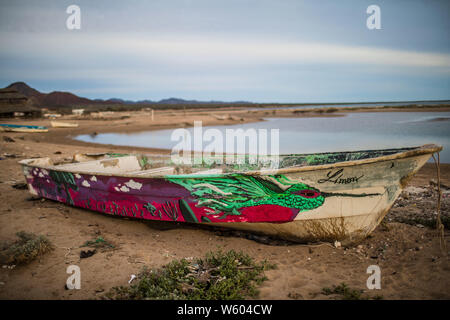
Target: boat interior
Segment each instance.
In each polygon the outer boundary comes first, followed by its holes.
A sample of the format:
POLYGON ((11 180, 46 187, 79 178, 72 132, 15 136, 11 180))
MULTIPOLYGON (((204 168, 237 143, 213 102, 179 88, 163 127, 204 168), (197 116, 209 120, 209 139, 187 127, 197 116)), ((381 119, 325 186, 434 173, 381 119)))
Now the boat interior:
POLYGON ((340 152, 306 154, 297 154, 274 156, 228 155, 214 155, 205 157, 175 158, 170 155, 147 155, 108 153, 90 154, 75 154, 72 159, 56 160, 49 158, 28 159, 20 161, 20 164, 54 170, 91 174, 122 175, 144 177, 149 177, 173 175, 208 175, 249 172, 267 169, 267 170, 293 168, 308 166, 313 166, 360 160, 392 155, 423 148, 424 147, 409 148, 340 152))

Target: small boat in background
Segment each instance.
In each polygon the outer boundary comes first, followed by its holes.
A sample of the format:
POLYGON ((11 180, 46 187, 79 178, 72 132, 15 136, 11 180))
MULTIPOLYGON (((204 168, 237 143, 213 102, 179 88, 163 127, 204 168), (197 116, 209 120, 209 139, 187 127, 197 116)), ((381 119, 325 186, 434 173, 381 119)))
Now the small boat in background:
POLYGON ((51 121, 51 123, 52 127, 59 128, 71 128, 78 127, 78 124, 76 123, 72 123, 56 121, 51 121))
POLYGON ((382 220, 412 176, 424 165, 433 154, 442 150, 442 146, 432 145, 409 148, 305 154, 281 155, 277 157, 277 168, 269 167, 264 159, 255 163, 241 162, 230 164, 223 162, 223 156, 213 156, 203 161, 193 161, 194 165, 174 164, 169 156, 155 156, 120 154, 98 154, 74 157, 73 161, 66 163, 55 163, 49 158, 20 160, 30 193, 71 205, 103 213, 133 218, 204 224, 255 232, 295 241, 342 241, 348 243, 360 240, 369 235, 382 220))
POLYGON ((39 132, 48 132, 48 128, 43 126, 20 125, 13 124, 0 124, 0 131, 9 132, 20 132, 24 133, 39 132))

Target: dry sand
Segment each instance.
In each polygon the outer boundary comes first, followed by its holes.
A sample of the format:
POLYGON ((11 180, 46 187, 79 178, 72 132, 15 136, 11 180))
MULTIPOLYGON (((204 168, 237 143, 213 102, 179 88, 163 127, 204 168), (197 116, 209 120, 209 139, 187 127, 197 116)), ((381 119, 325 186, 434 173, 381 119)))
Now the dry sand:
MULTIPOLYGON (((18 133, 0 133, 0 196, 0 241, 15 239, 15 233, 22 230, 46 235, 56 247, 54 251, 27 265, 0 269, 0 299, 97 299, 113 286, 126 285, 132 274, 137 274, 143 266, 159 267, 174 259, 203 256, 206 252, 220 248, 242 250, 259 260, 267 259, 279 267, 266 273, 269 279, 261 286, 260 299, 332 299, 337 297, 321 295, 321 289, 345 282, 352 288, 365 290, 367 296, 381 295, 385 299, 450 299, 450 268, 448 252, 441 251, 436 230, 418 225, 395 222, 398 214, 414 212, 420 206, 422 214, 432 215, 435 208, 435 202, 405 202, 402 197, 403 205, 394 207, 395 215, 390 213, 384 223, 378 227, 372 235, 357 246, 346 248, 336 248, 329 244, 301 245, 275 241, 264 243, 248 239, 246 234, 220 232, 191 226, 172 225, 113 217, 67 206, 51 201, 31 200, 28 190, 17 190, 11 186, 17 181, 24 182, 18 160, 35 156, 70 157, 74 152, 132 151, 161 152, 157 150, 130 147, 102 146, 75 141, 69 137, 80 133, 107 132, 126 132, 173 127, 183 123, 187 126, 194 120, 204 120, 204 125, 240 123, 259 120, 265 114, 236 111, 227 111, 233 118, 218 120, 212 112, 198 111, 194 113, 156 113, 155 121, 151 122, 148 114, 130 113, 131 117, 119 120, 77 120, 80 128, 62 129, 52 129, 47 133, 32 134, 18 133), (80 259, 80 245, 99 236, 114 244, 116 249, 98 253, 86 259, 80 259), (66 269, 71 263, 81 267, 81 290, 64 290, 67 277, 66 269), (374 264, 381 266, 382 290, 370 290, 366 289, 367 267, 374 264), (11 138, 16 142, 6 142, 3 137, 11 138)), ((409 184, 424 189, 435 176, 433 164, 427 164, 409 184)), ((445 185, 450 185, 450 164, 442 164, 441 169, 442 180, 445 185)), ((443 214, 448 216, 448 193, 444 188, 443 214)), ((25 121, 30 124, 49 125, 49 120, 25 121)), ((445 242, 450 249, 447 230, 445 242)), ((13 120, 8 123, 26 123, 13 120)))

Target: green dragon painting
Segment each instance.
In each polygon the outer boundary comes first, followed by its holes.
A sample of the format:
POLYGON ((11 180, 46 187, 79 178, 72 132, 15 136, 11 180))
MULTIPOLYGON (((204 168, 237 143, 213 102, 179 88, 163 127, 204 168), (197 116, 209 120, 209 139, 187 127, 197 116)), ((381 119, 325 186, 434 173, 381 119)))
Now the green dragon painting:
POLYGON ((206 207, 213 210, 208 214, 222 214, 219 219, 223 219, 230 215, 241 215, 239 210, 243 208, 267 204, 299 209, 299 212, 315 209, 323 204, 325 199, 320 191, 305 184, 292 181, 282 175, 265 176, 266 178, 255 176, 237 174, 217 177, 198 177, 194 178, 174 177, 166 178, 171 182, 178 184, 189 190, 191 194, 196 198, 198 207, 206 207))

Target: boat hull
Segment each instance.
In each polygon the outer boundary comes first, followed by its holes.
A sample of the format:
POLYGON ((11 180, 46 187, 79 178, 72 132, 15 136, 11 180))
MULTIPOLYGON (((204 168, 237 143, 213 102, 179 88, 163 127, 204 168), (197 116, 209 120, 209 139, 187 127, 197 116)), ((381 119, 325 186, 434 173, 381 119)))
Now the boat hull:
POLYGON ((284 223, 241 223, 213 224, 231 228, 264 234, 283 238, 288 240, 304 242, 315 241, 328 241, 355 242, 365 238, 376 228, 388 212, 401 192, 412 177, 430 158, 430 154, 408 158, 347 167, 343 169, 341 178, 327 178, 343 168, 319 170, 299 173, 290 179, 300 178, 310 185, 315 186, 330 193, 343 194, 373 194, 373 196, 361 197, 351 197, 347 196, 331 197, 326 200, 323 206, 307 212, 297 215, 293 221, 284 223), (348 179, 354 177, 362 177, 355 183, 351 183, 348 179), (325 182, 323 177, 327 177, 325 182))
POLYGON ((48 132, 48 128, 41 126, 34 126, 20 125, 4 124, 0 124, 0 132, 14 132, 27 133, 31 133, 48 132))
MULTIPOLYGON (((409 179, 428 161, 431 155, 424 155, 402 160, 394 163, 402 169, 396 172, 391 170, 392 162, 371 164, 354 168, 345 169, 350 175, 362 175, 364 171, 367 180, 360 179, 358 189, 355 189, 355 185, 343 185, 333 182, 328 186, 321 189, 332 192, 349 194, 364 193, 377 194, 372 196, 362 197, 346 197, 328 198, 322 207, 297 215, 293 221, 284 223, 241 223, 213 224, 216 226, 220 226, 274 236, 293 241, 305 242, 318 241, 334 241, 338 240, 345 244, 347 242, 356 242, 368 236, 379 224, 387 214, 409 179)), ((317 180, 331 172, 326 170, 302 174, 302 181, 317 180)))
POLYGON ((74 206, 108 214, 141 219, 205 224, 260 233, 294 241, 335 241, 352 242, 364 238, 372 232, 385 216, 408 181, 428 160, 434 152, 439 151, 440 147, 406 152, 401 154, 357 161, 347 161, 330 165, 309 166, 284 170, 233 175, 191 177, 172 175, 157 177, 148 177, 144 175, 120 174, 122 168, 141 170, 141 164, 134 158, 126 157, 96 161, 96 172, 92 172, 90 162, 59 167, 48 165, 45 159, 33 159, 21 161, 30 192, 35 195, 62 202, 74 206), (254 187, 247 187, 250 183, 271 188, 266 192, 272 197, 257 195, 245 202, 220 201, 244 190, 244 194, 256 194, 254 187), (295 202, 291 196, 302 195, 302 202, 295 202), (287 193, 297 186, 303 186, 297 193, 287 193))
POLYGON ((51 123, 52 127, 57 128, 75 128, 79 126, 77 123, 69 123, 65 122, 51 121, 51 123))

